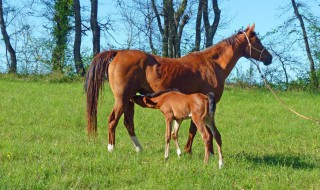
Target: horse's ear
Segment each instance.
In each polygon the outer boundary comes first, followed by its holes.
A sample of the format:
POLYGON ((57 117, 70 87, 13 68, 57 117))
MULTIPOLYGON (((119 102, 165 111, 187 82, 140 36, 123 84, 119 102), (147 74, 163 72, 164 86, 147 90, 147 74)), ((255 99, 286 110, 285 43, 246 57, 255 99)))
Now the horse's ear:
POLYGON ((255 26, 254 22, 253 24, 250 28, 250 26, 248 26, 248 30, 246 31, 245 31, 250 38, 254 32, 255 26))
POLYGON ((250 24, 249 24, 244 31, 245 32, 247 32, 250 28, 250 24))
POLYGON ((254 31, 255 25, 254 22, 250 28, 250 25, 248 31, 246 31, 249 37, 251 33, 252 34, 254 31))
POLYGON ((252 33, 253 31, 254 33, 255 27, 255 23, 253 23, 250 29, 252 33))

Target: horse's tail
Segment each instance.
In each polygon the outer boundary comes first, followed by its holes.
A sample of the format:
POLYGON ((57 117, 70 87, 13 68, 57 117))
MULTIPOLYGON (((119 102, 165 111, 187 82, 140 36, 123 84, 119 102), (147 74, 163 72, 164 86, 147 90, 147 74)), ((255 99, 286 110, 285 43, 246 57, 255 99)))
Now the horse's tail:
POLYGON ((87 96, 86 100, 87 122, 87 129, 88 135, 96 136, 97 132, 97 111, 98 105, 99 91, 103 85, 105 77, 106 77, 108 81, 108 68, 109 64, 117 54, 117 51, 103 51, 95 56, 89 69, 87 73, 87 74, 84 86, 85 91, 87 96))

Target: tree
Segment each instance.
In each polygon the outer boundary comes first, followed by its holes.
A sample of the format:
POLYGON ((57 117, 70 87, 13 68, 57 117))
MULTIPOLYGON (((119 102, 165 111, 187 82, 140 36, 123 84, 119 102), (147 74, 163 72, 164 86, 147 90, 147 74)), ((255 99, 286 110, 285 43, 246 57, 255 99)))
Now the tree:
POLYGON ((63 72, 64 64, 65 66, 65 58, 67 46, 68 35, 72 28, 71 29, 70 20, 69 18, 72 14, 72 0, 58 0, 55 2, 54 9, 54 15, 53 19, 54 23, 53 33, 55 41, 55 46, 52 55, 52 68, 53 72, 63 72))
POLYGON ((99 53, 100 51, 100 26, 99 26, 97 17, 99 16, 97 15, 98 9, 98 0, 91 0, 91 9, 90 24, 93 36, 92 43, 93 41, 93 55, 95 55, 99 53))
POLYGON ((299 21, 302 32, 305 48, 310 65, 310 80, 311 84, 310 84, 312 89, 315 90, 318 88, 318 83, 319 83, 316 72, 315 67, 314 61, 311 52, 308 37, 303 17, 300 13, 299 10, 299 6, 302 6, 299 4, 297 4, 295 0, 291 0, 292 6, 294 10, 294 13, 296 17, 299 21))
POLYGON ((82 76, 86 75, 85 74, 85 71, 82 60, 81 53, 80 54, 81 46, 81 37, 82 33, 81 28, 81 18, 80 5, 80 1, 78 0, 73 0, 73 5, 75 21, 75 35, 73 51, 74 55, 74 61, 77 74, 79 74, 82 76))
POLYGON ((212 2, 214 13, 214 20, 212 24, 210 25, 209 21, 208 6, 208 0, 201 0, 203 1, 203 18, 205 31, 206 41, 205 46, 208 47, 212 46, 214 37, 216 32, 219 25, 220 20, 220 16, 221 10, 219 9, 217 0, 212 0, 212 2))
POLYGON ((0 0, 0 22, 1 32, 3 36, 4 41, 6 46, 6 50, 9 51, 10 57, 11 64, 10 62, 9 67, 9 73, 17 73, 17 64, 16 53, 11 44, 9 35, 8 34, 6 29, 6 25, 4 19, 3 5, 2 0, 0 0))
POLYGON ((195 39, 194 51, 198 51, 200 50, 201 34, 201 25, 203 9, 203 0, 199 0, 198 8, 197 13, 196 21, 196 25, 195 32, 196 30, 195 39))
POLYGON ((156 5, 155 0, 151 0, 152 2, 152 7, 154 11, 156 18, 159 30, 161 34, 162 38, 162 55, 166 57, 181 57, 181 52, 180 48, 182 35, 184 27, 188 22, 190 18, 189 14, 186 11, 188 0, 182 0, 178 6, 177 10, 174 10, 174 5, 173 0, 163 0, 163 25, 161 22, 161 16, 156 5))

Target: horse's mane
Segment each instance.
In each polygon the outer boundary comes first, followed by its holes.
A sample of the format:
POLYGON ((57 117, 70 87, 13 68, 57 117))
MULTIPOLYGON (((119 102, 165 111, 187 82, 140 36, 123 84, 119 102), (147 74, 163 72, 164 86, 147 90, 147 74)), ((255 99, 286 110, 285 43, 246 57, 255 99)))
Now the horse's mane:
POLYGON ((175 92, 181 92, 177 89, 168 89, 166 90, 161 91, 154 93, 146 94, 145 96, 148 98, 152 98, 162 95, 162 94, 174 91, 175 92))
POLYGON ((233 48, 236 43, 236 39, 239 34, 243 33, 243 29, 242 31, 241 29, 236 32, 236 33, 229 37, 221 41, 221 42, 225 42, 228 43, 228 44, 233 46, 233 48))

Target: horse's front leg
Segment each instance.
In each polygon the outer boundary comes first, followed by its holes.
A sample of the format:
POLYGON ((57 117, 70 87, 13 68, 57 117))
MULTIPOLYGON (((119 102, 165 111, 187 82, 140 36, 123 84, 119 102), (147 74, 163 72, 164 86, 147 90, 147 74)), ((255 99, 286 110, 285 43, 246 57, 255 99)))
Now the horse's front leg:
POLYGON ((142 149, 142 147, 137 138, 134 129, 134 103, 130 101, 129 102, 124 112, 124 124, 127 129, 128 132, 134 145, 137 152, 140 152, 142 149))
MULTIPOLYGON (((189 129, 189 134, 187 142, 185 146, 185 152, 189 153, 190 155, 192 152, 192 144, 197 131, 197 128, 193 121, 191 120, 190 126, 189 129)), ((212 133, 209 133, 209 139, 210 143, 209 148, 211 154, 215 153, 214 152, 213 149, 213 137, 212 133)))

